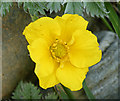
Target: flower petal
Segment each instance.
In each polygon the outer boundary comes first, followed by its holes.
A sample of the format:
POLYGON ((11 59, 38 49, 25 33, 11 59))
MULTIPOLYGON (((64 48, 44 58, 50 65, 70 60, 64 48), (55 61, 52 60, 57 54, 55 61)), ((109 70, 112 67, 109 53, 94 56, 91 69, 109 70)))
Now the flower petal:
POLYGON ((49 48, 47 41, 46 41, 43 39, 39 38, 39 39, 34 41, 31 45, 28 45, 28 49, 30 53, 30 56, 33 61, 39 65, 40 66, 37 66, 35 70, 37 74, 38 73, 41 73, 41 76, 47 76, 53 72, 56 67, 58 67, 58 66, 57 62, 55 62, 50 53, 49 48))
POLYGON ((26 38, 30 45, 34 40, 35 40, 41 37, 44 38, 49 41, 54 41, 52 40, 56 39, 57 35, 58 37, 60 33, 60 27, 56 20, 53 19, 48 17, 43 17, 39 19, 34 22, 30 23, 25 29, 23 33, 24 34, 26 38))
POLYGON ((56 75, 59 81, 66 87, 67 87, 73 91, 80 90, 82 87, 82 83, 85 78, 88 71, 88 68, 80 69, 76 67, 74 67, 70 62, 66 62, 62 64, 61 65, 57 70, 56 75))
POLYGON ((61 39, 66 42, 69 42, 71 40, 73 32, 79 29, 80 30, 86 29, 88 24, 88 22, 82 17, 76 14, 72 15, 73 14, 65 14, 61 17, 58 17, 58 15, 55 19, 60 25, 62 29, 61 30, 61 34, 60 39, 61 39))
POLYGON ((97 41, 97 37, 89 31, 85 30, 79 30, 75 32, 73 36, 74 40, 74 43, 70 46, 69 53, 69 58, 72 64, 76 66, 77 67, 82 68, 91 66, 95 64, 101 60, 102 54, 102 53, 98 46, 99 46, 98 42, 97 41))
POLYGON ((39 76, 39 74, 37 74, 38 80, 39 78, 39 83, 40 87, 44 88, 45 89, 50 88, 48 87, 52 87, 59 83, 59 81, 57 80, 55 72, 53 72, 53 73, 47 76, 43 77, 39 76))

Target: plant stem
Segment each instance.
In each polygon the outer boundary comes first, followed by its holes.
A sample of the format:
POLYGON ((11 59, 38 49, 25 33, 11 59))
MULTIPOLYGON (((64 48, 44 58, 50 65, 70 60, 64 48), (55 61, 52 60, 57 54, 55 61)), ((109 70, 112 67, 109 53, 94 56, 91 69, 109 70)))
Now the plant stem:
POLYGON ((114 31, 106 19, 107 18, 101 18, 106 25, 109 29, 110 30, 114 32, 114 31))
POLYGON ((71 90, 67 88, 61 84, 64 90, 70 99, 70 100, 74 101, 75 98, 71 90))
POLYGON ((115 31, 117 33, 120 39, 120 26, 119 28, 120 24, 120 20, 117 14, 112 6, 112 4, 108 2, 105 2, 105 5, 109 12, 110 12, 109 15, 109 20, 110 20, 115 31))
POLYGON ((87 96, 90 101, 95 101, 95 97, 94 96, 87 86, 85 80, 83 82, 83 88, 87 96))

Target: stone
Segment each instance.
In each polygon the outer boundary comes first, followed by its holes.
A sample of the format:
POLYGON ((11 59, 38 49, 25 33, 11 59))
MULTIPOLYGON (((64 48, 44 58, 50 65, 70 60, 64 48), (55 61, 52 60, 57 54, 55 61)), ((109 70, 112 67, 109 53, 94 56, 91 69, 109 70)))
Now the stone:
POLYGON ((31 22, 31 18, 30 18, 29 14, 25 13, 22 8, 18 8, 17 5, 17 3, 14 3, 13 7, 10 8, 10 12, 5 16, 2 19, 2 98, 5 99, 10 97, 13 91, 17 85, 20 81, 21 80, 27 80, 29 79, 31 75, 35 75, 33 74, 34 68, 34 64, 31 59, 30 59, 28 50, 27 49, 27 44, 28 44, 25 38, 22 34, 23 31, 25 27, 26 26, 31 22))
POLYGON ((96 35, 98 38, 98 40, 100 44, 100 50, 101 48, 103 55, 102 53, 102 58, 100 62, 97 64, 91 67, 90 66, 90 71, 88 72, 86 80, 85 80, 88 87, 91 91, 97 100, 98 99, 118 99, 119 96, 118 95, 118 66, 120 66, 120 61, 118 64, 118 38, 116 34, 112 32, 108 31, 103 31, 96 34, 96 35))

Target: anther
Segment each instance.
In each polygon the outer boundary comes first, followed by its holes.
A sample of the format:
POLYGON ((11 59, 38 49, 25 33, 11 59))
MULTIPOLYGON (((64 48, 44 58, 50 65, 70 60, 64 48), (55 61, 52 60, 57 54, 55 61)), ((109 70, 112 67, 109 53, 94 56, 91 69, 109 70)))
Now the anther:
POLYGON ((68 43, 64 42, 65 45, 68 45, 66 44, 68 43))
POLYGON ((56 39, 56 40, 50 47, 50 51, 53 58, 58 62, 60 62, 60 60, 64 58, 68 52, 67 51, 68 47, 66 42, 62 42, 62 40, 60 40, 56 39))

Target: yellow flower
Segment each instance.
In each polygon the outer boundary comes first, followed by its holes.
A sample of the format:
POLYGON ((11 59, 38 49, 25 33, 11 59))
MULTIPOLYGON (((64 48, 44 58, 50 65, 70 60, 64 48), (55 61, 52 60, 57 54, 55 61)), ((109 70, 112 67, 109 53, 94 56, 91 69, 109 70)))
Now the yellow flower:
POLYGON ((100 49, 99 50, 99 45, 97 41, 97 37, 90 32, 90 31, 86 30, 88 23, 84 18, 76 14, 72 15, 73 14, 65 14, 61 17, 58 16, 54 18, 55 19, 48 17, 43 17, 39 19, 34 22, 31 22, 25 29, 23 33, 25 36, 29 44, 28 47, 28 51, 29 49, 31 59, 36 63, 35 72, 39 80, 39 83, 42 88, 46 89, 60 83, 67 87, 73 91, 80 90, 82 87, 82 83, 85 78, 88 71, 88 67, 93 65, 100 61, 101 59, 102 53, 100 49))

